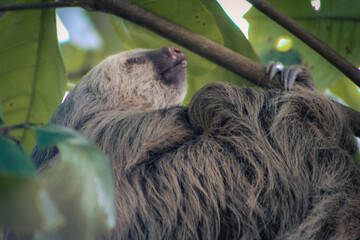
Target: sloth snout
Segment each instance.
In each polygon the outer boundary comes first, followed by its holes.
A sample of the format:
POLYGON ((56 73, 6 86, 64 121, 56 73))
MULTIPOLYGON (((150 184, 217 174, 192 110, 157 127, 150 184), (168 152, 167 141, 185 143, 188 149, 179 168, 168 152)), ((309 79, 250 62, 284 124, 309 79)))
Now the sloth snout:
POLYGON ((164 52, 170 57, 174 59, 178 59, 176 60, 181 61, 186 60, 186 56, 182 50, 178 48, 172 46, 168 46, 163 48, 164 52))

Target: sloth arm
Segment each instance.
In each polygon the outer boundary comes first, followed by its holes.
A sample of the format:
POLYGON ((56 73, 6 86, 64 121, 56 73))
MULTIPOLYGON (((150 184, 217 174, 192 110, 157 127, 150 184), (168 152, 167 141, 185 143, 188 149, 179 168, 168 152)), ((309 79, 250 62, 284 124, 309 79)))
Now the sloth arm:
MULTIPOLYGON (((123 171, 128 170, 137 164, 146 163, 164 153, 176 149, 186 142, 194 138, 197 134, 190 125, 188 117, 188 110, 184 107, 173 107, 168 109, 164 109, 148 112, 136 112, 112 110, 100 112, 96 114, 91 114, 91 117, 84 116, 73 128, 75 129, 95 143, 109 158, 113 163, 113 167, 119 168, 123 171)), ((60 156, 55 147, 47 149, 42 149, 35 147, 32 153, 32 157, 37 167, 41 169, 47 165, 56 165, 60 160, 60 156)))
POLYGON ((116 166, 116 168, 120 168, 124 171, 129 169, 137 164, 145 163, 163 153, 176 149, 186 142, 192 139, 197 135, 189 123, 187 107, 173 107, 168 109, 163 109, 150 112, 132 112, 111 110, 98 113, 79 129, 79 131, 96 143, 108 156, 116 166))

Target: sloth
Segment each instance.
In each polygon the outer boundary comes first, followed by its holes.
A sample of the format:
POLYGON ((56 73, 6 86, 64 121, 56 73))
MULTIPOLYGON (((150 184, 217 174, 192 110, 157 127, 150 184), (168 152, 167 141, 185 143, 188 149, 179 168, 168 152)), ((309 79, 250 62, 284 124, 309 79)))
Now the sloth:
MULTIPOLYGON (((50 123, 70 127, 80 132, 98 145, 109 156, 115 182, 116 202, 116 226, 111 232, 101 235, 97 239, 356 239, 360 237, 360 189, 359 168, 355 160, 356 150, 354 138, 345 115, 337 105, 313 89, 311 77, 302 67, 281 69, 280 64, 270 64, 271 79, 280 72, 285 89, 267 89, 243 88, 223 82, 209 84, 198 91, 192 98, 188 106, 180 106, 186 93, 186 56, 179 48, 166 47, 158 50, 132 50, 109 57, 91 70, 78 84, 52 117, 50 123)), ((32 156, 38 168, 48 165, 58 154, 55 148, 45 150, 35 147, 32 156)))

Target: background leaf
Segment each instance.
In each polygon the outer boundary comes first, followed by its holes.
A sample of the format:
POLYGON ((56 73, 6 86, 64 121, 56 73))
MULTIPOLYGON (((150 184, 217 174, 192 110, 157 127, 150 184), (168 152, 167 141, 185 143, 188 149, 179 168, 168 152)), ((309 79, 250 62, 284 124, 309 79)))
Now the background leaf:
POLYGON ((343 102, 350 106, 354 109, 358 111, 360 111, 360 99, 359 88, 351 81, 347 78, 345 77, 341 77, 333 86, 328 89, 337 96, 341 98, 343 102))
MULTIPOLYGON (((315 11, 311 5, 311 1, 292 1, 270 0, 268 2, 303 26, 333 48, 356 66, 360 66, 360 31, 360 2, 356 0, 331 0, 321 1, 321 6, 319 11, 315 11)), ((308 67, 314 79, 317 89, 323 91, 327 88, 331 87, 333 92, 341 92, 342 85, 343 81, 343 74, 325 60, 313 50, 308 47, 294 36, 254 8, 253 8, 244 16, 250 22, 249 39, 253 47, 260 57, 265 66, 270 58, 274 60, 283 60, 286 65, 297 64, 302 64, 308 67), (292 42, 292 46, 291 50, 295 57, 280 59, 286 54, 290 52, 280 52, 277 46, 278 40, 282 38, 289 38, 292 42), (280 53, 276 59, 275 51, 280 53)), ((346 102, 354 108, 358 108, 356 99, 359 99, 359 92, 354 90, 351 96, 347 96, 346 102)))
POLYGON ((77 11, 70 11, 66 8, 58 10, 61 19, 69 18, 73 20, 75 14, 79 18, 86 18, 87 22, 92 26, 92 29, 96 29, 101 37, 103 44, 95 49, 89 49, 79 48, 72 40, 72 35, 80 35, 76 38, 83 37, 80 33, 85 30, 80 31, 72 22, 64 21, 64 25, 68 28, 74 28, 71 35, 69 42, 61 44, 60 48, 67 73, 68 83, 67 91, 71 91, 74 86, 91 68, 110 55, 117 53, 126 49, 121 44, 121 42, 110 20, 109 15, 96 12, 88 12, 82 9, 80 13, 77 11))
MULTIPOLYGON (((31 10, 8 12, 0 18, 0 96, 3 106, 4 119, 6 124, 13 125, 20 123, 46 123, 61 101, 64 94, 66 83, 65 73, 57 42, 55 19, 55 9, 42 10, 31 10)), ((26 151, 30 152, 35 144, 35 139, 31 130, 20 130, 13 133, 23 142, 26 151)), ((35 2, 42 2, 40 1, 32 1, 19 0, 11 2, 13 4, 35 2)))
POLYGON ((59 232, 64 239, 93 239, 99 234, 109 230, 115 226, 114 186, 108 158, 93 144, 84 137, 72 130, 67 128, 56 126, 47 126, 36 130, 37 135, 41 143, 46 145, 57 142, 57 146, 61 156, 61 160, 58 165, 52 168, 45 169, 42 174, 43 177, 51 196, 66 218, 67 222, 65 226, 59 232))
POLYGON ((36 170, 29 157, 21 147, 7 138, 0 136, 0 225, 17 232, 21 234, 31 234, 40 229, 45 231, 52 230, 59 226, 63 220, 41 183, 36 170))
MULTIPOLYGON (((133 2, 182 26, 242 54, 258 62, 258 60, 249 43, 243 34, 237 27, 228 17, 221 7, 216 1, 198 0, 176 0, 172 1, 160 0, 153 1, 139 0, 133 2)), ((187 104, 190 100, 192 95, 200 88, 208 83, 216 81, 227 81, 242 85, 246 82, 236 75, 228 72, 228 71, 198 56, 189 51, 185 50, 188 60, 188 94, 183 104, 187 104)), ((127 49, 138 48, 148 48, 152 49, 159 48, 169 45, 177 45, 147 30, 121 18, 113 17, 113 21, 122 43, 127 49)))

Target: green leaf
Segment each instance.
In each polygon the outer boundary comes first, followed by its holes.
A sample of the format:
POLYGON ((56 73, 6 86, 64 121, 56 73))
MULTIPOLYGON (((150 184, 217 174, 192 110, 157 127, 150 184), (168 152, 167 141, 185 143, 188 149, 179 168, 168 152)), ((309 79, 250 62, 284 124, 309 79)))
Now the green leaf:
POLYGON ((61 211, 66 216, 67 224, 59 232, 64 239, 93 239, 99 234, 109 230, 115 226, 114 186, 108 158, 93 144, 84 137, 72 130, 67 128, 56 126, 47 126, 41 129, 37 129, 37 136, 41 136, 41 144, 49 140, 49 145, 56 142, 61 156, 61 161, 56 167, 45 169, 42 174, 43 178, 47 185, 47 189, 61 211))
POLYGON ((44 189, 37 174, 36 170, 29 157, 19 145, 4 137, 0 136, 0 225, 12 230, 20 234, 31 234, 39 230, 52 230, 59 226, 63 220, 47 193, 44 189))
POLYGON ((338 81, 330 88, 329 89, 332 93, 339 97, 350 107, 358 111, 360 111, 360 104, 359 106, 360 100, 360 92, 359 88, 355 84, 345 77, 343 77, 338 81))
POLYGON ((60 45, 61 55, 62 53, 64 63, 65 65, 66 71, 68 74, 68 81, 71 81, 72 83, 76 83, 91 69, 91 65, 96 65, 92 62, 93 52, 89 51, 82 50, 78 48, 75 47, 75 46, 68 42, 69 43, 64 43, 60 45))
MULTIPOLYGON (((38 127, 34 129, 36 130, 37 144, 41 147, 50 147, 60 142, 67 141, 70 139, 79 139, 83 140, 85 138, 78 138, 79 136, 80 135, 73 130, 69 128, 62 127, 55 125, 47 125, 43 127, 38 127)), ((89 144, 87 140, 85 140, 85 144, 89 144)))
POLYGON ((4 174, 19 174, 23 176, 27 176, 31 177, 36 175, 36 170, 29 157, 20 146, 6 138, 0 135, 0 171, 4 174))
MULTIPOLYGON (((210 12, 214 18, 224 40, 224 44, 223 45, 253 60, 253 61, 260 62, 259 58, 255 53, 248 41, 243 34, 231 20, 222 9, 216 1, 200 0, 206 7, 210 12)), ((217 65, 213 70, 209 71, 205 71, 202 75, 197 75, 189 73, 190 77, 188 77, 188 93, 185 99, 183 104, 185 105, 189 103, 193 94, 202 87, 212 82, 217 82, 221 81, 228 82, 242 86, 254 86, 253 84, 241 78, 237 75, 217 65)))
POLYGON ((14 1, 12 0, 3 0, 0 2, 0 6, 5 6, 13 4, 14 1))
POLYGON ((24 176, 32 177, 36 175, 36 169, 32 163, 30 158, 19 145, 12 141, 0 135, 0 172, 4 174, 18 174, 24 176))
MULTIPOLYGON (((358 0, 331 0, 321 1, 320 11, 316 12, 312 7, 310 1, 293 1, 269 0, 268 2, 303 26, 333 48, 356 66, 360 66, 360 40, 360 22, 358 17, 360 16, 360 4, 358 0)), ((245 17, 250 22, 249 38, 252 45, 261 58, 264 64, 267 64, 268 56, 277 49, 276 44, 280 38, 289 37, 292 41, 292 49, 300 54, 299 63, 308 67, 314 79, 316 87, 322 91, 339 81, 342 75, 339 71, 314 51, 280 26, 254 8, 252 8, 245 17)))
MULTIPOLYGON (((4 117, 5 122, 10 125, 22 123, 43 123, 47 122, 61 101, 65 92, 66 81, 64 68, 58 47, 55 20, 55 9, 43 9, 41 10, 31 10, 7 12, 0 20, 0 99, 2 100, 4 117)), ((25 149, 29 152, 35 144, 35 139, 31 130, 20 130, 13 133, 23 142, 25 149)), ((32 1, 18 0, 11 3, 16 4, 34 2, 42 2, 40 1, 32 1)))
MULTIPOLYGON (((134 0, 133 2, 167 19, 216 42, 242 54, 256 61, 259 61, 256 55, 253 51, 249 43, 238 27, 232 22, 220 6, 216 1, 200 0, 176 0, 172 1, 160 0, 151 1, 141 0, 134 0)), ((244 84, 244 80, 239 77, 193 53, 185 49, 185 52, 188 58, 188 72, 187 76, 189 89, 187 97, 184 103, 186 104, 194 93, 200 88, 209 82, 220 81, 227 81, 234 82, 240 85, 244 84)), ((128 21, 114 17, 113 21, 122 43, 127 49, 138 48, 148 48, 152 49, 159 48, 170 45, 177 45, 147 30, 128 21)))

